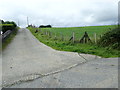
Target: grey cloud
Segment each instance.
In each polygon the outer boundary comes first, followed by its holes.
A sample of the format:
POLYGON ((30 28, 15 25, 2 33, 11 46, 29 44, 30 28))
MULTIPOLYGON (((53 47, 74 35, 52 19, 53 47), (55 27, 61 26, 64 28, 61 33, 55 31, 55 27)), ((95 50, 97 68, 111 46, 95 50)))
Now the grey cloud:
POLYGON ((116 24, 117 20, 117 12, 118 14, 117 7, 117 2, 118 0, 80 0, 28 0, 22 0, 19 2, 18 2, 19 0, 13 0, 7 1, 9 0, 3 0, 1 4, 0 5, 0 9, 1 11, 4 7, 4 11, 0 12, 0 18, 4 20, 12 20, 18 22, 18 19, 21 26, 26 26, 27 24, 26 20, 28 15, 29 19, 29 23, 32 24, 39 26, 41 24, 50 24, 54 26, 65 27, 72 26, 70 27, 78 26, 97 25, 112 24, 116 24), (12 3, 8 5, 4 3, 8 2, 10 3, 12 3), (22 2, 24 1, 24 3, 22 2), (13 5, 11 4, 13 3, 13 5))

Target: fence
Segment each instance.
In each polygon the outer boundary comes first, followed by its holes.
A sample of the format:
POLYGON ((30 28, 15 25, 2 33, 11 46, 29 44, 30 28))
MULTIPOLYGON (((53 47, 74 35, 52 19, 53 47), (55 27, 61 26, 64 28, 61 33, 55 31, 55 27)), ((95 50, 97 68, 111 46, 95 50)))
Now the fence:
POLYGON ((7 30, 3 35, 2 33, 2 42, 4 42, 6 38, 10 37, 8 36, 13 32, 11 30, 7 30))
POLYGON ((93 33, 93 37, 91 38, 87 32, 83 32, 85 33, 78 39, 76 39, 76 33, 75 32, 71 32, 71 36, 63 35, 63 33, 61 32, 57 33, 51 32, 48 30, 40 30, 36 29, 35 33, 39 32, 40 34, 48 37, 49 38, 51 38, 55 40, 68 41, 74 43, 97 43, 98 41, 102 36, 103 35, 99 35, 99 36, 95 33, 93 33), (67 37, 66 38, 66 36, 67 36, 67 37))

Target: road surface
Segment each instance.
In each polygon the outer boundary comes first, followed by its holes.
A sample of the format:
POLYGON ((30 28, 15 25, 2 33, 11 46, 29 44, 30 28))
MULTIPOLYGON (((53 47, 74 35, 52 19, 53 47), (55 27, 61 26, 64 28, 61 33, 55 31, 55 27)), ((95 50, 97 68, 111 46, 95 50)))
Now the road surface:
POLYGON ((62 87, 67 88, 72 87, 87 88, 93 87, 98 88, 100 87, 105 88, 103 87, 112 88, 117 88, 118 86, 118 60, 117 58, 105 59, 91 55, 80 54, 71 52, 58 51, 51 48, 38 41, 31 33, 28 29, 22 29, 18 30, 18 33, 13 40, 3 52, 2 55, 2 87, 21 88, 37 88, 46 87, 48 88, 53 87, 51 88, 58 87, 62 87))

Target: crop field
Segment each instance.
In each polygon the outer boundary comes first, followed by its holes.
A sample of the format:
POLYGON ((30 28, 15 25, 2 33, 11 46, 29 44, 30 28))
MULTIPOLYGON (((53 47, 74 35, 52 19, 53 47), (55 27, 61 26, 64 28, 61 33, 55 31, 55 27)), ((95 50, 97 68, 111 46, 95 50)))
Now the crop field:
POLYGON ((116 25, 110 25, 106 26, 94 26, 80 27, 76 27, 62 28, 43 28, 38 30, 41 30, 43 32, 47 31, 51 32, 51 37, 53 37, 54 39, 55 35, 56 35, 59 40, 63 34, 64 40, 66 40, 70 39, 70 36, 71 38, 73 31, 75 35, 75 40, 80 40, 80 37, 81 39, 85 32, 86 31, 91 39, 92 40, 94 40, 94 36, 96 33, 96 38, 99 39, 101 35, 102 35, 108 31, 117 27, 116 25))

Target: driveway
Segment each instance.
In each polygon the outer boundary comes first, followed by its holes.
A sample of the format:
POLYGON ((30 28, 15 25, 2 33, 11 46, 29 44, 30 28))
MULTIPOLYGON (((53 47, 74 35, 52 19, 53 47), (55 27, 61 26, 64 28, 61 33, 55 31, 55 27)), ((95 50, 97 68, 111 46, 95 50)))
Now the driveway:
POLYGON ((58 87, 62 87, 67 88, 72 87, 87 88, 93 87, 97 88, 102 87, 102 88, 107 87, 114 88, 118 87, 118 59, 116 58, 104 59, 93 55, 81 54, 76 53, 72 52, 58 51, 51 48, 38 41, 31 33, 28 29, 23 28, 18 31, 18 33, 13 40, 3 52, 2 55, 2 85, 3 87, 7 87, 26 88, 26 87, 30 88, 37 88, 46 87, 48 88, 53 87, 51 88, 58 87))

